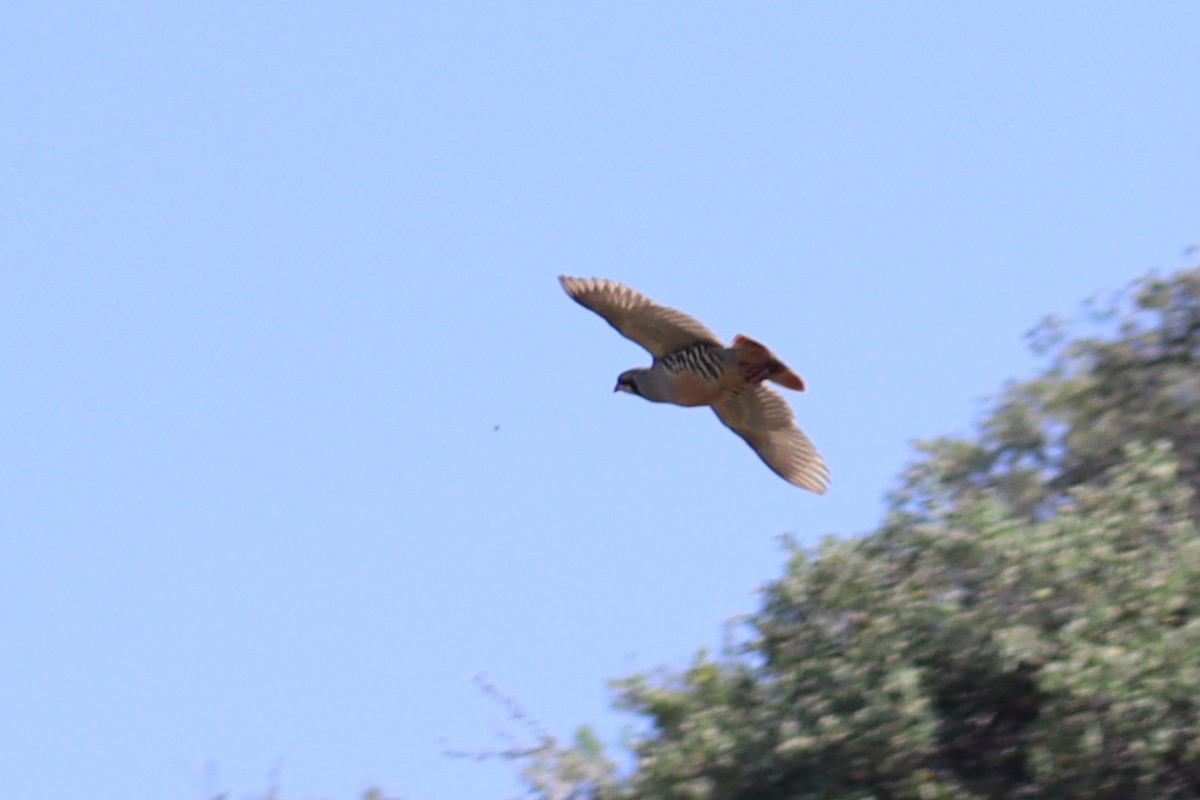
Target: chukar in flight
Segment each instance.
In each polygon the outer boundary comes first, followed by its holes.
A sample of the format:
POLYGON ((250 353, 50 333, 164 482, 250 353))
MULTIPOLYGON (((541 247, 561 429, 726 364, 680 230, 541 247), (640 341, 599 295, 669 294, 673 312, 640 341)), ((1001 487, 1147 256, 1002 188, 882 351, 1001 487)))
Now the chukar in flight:
POLYGON ((618 377, 615 391, 625 391, 652 401, 687 406, 711 406, 721 421, 747 442, 771 469, 790 483, 822 495, 828 486, 829 470, 808 437, 796 427, 791 409, 781 395, 762 383, 767 380, 796 391, 804 391, 804 382, 762 344, 738 334, 728 348, 704 325, 687 314, 655 303, 631 288, 611 280, 559 277, 560 284, 574 300, 607 320, 621 334, 645 348, 655 359, 650 367, 627 370, 618 377))

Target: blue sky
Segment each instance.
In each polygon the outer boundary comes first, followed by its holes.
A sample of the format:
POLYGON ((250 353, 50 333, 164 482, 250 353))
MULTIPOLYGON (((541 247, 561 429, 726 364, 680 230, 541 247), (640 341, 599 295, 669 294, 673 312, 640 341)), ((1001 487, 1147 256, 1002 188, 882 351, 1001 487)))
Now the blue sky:
POLYGON ((810 541, 871 530, 916 438, 969 431, 988 394, 1037 368, 1022 336, 1037 320, 1152 269, 1173 270, 1200 235, 1200 6, 1187 2, 1145 4, 786 3, 94 3, 16 4, 0 13, 0 418, 0 625, 0 794, 25 798, 200 798, 225 789, 242 798, 265 787, 274 769, 288 798, 351 797, 373 782, 410 800, 499 798, 515 789, 510 768, 445 760, 443 746, 489 747, 503 714, 469 683, 482 671, 561 735, 590 722, 611 742, 627 720, 609 710, 605 681, 643 668, 684 665, 699 646, 719 644, 723 621, 757 607, 757 588, 782 570, 779 533, 810 541), (611 391, 616 374, 646 357, 560 291, 556 274, 613 277, 698 317, 726 338, 742 331, 768 344, 806 379, 810 391, 789 399, 834 474, 830 494, 818 498, 782 483, 706 411, 655 406, 611 391))

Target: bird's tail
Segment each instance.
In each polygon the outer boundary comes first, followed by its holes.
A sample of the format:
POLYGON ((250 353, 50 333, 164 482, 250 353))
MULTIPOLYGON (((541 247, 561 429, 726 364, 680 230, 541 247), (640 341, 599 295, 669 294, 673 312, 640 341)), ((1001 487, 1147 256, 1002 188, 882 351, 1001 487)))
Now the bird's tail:
POLYGON ((805 387, 803 380, 778 359, 768 348, 756 341, 739 334, 733 340, 732 348, 736 354, 739 370, 744 380, 750 383, 760 383, 764 380, 769 380, 779 385, 798 391, 804 391, 805 387))

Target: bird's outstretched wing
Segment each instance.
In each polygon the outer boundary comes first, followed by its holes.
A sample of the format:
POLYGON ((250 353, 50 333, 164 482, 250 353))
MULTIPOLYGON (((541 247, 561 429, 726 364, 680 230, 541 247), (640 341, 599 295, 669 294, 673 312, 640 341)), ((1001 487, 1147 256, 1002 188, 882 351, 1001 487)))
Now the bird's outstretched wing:
POLYGON ((560 276, 559 280, 565 291, 576 301, 604 318, 625 337, 639 344, 657 358, 691 345, 703 342, 723 346, 719 338, 703 324, 685 313, 658 304, 633 289, 612 280, 576 278, 560 276))
POLYGON ((721 421, 746 441, 770 468, 790 483, 818 494, 825 493, 829 482, 829 471, 824 461, 806 435, 796 427, 792 411, 782 396, 766 386, 760 385, 746 386, 727 392, 712 406, 721 421))

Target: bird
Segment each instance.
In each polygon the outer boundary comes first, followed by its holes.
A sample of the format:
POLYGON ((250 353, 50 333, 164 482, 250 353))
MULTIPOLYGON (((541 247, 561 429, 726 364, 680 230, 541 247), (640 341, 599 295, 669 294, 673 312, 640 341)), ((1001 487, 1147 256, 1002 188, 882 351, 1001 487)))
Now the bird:
POLYGON ((617 332, 646 349, 654 357, 650 367, 629 369, 619 375, 613 392, 627 392, 653 402, 689 407, 710 406, 723 423, 746 442, 769 468, 789 483, 818 494, 824 494, 829 484, 829 468, 808 437, 796 426, 793 412, 784 397, 763 383, 768 381, 795 391, 805 391, 805 382, 761 343, 739 333, 728 347, 706 326, 685 313, 657 303, 624 284, 609 279, 559 276, 560 285, 572 299, 605 319, 617 332))

